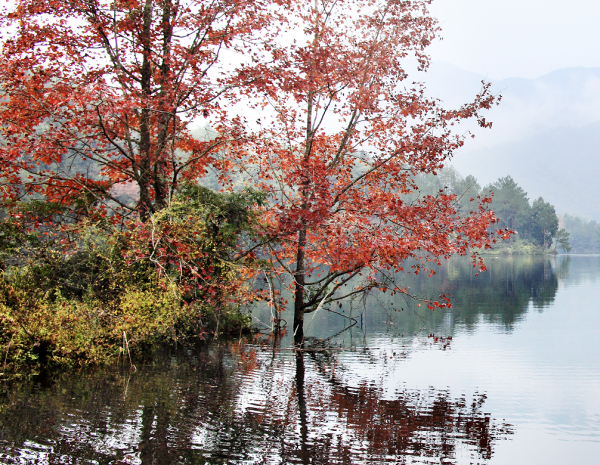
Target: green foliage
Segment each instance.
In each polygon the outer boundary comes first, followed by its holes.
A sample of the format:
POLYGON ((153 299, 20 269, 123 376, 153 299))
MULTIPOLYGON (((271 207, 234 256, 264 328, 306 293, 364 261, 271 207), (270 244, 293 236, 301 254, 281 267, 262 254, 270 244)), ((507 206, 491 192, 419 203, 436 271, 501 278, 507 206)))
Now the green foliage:
POLYGON ((445 194, 456 195, 457 199, 456 203, 456 207, 459 213, 462 217, 466 217, 474 208, 474 201, 483 194, 481 187, 474 176, 470 175, 463 178, 454 167, 447 167, 436 174, 420 174, 415 179, 418 186, 418 194, 421 196, 430 195, 435 196, 442 190, 445 194))
POLYGON ((255 215, 252 211, 253 206, 264 201, 264 196, 256 192, 221 194, 196 186, 187 186, 178 194, 169 207, 156 214, 150 221, 123 232, 105 223, 80 225, 74 242, 66 250, 59 240, 45 230, 29 233, 14 218, 6 217, 2 223, 1 249, 9 260, 0 278, 0 371, 3 375, 34 374, 49 368, 71 368, 102 364, 119 357, 140 357, 157 344, 205 339, 209 335, 227 332, 238 334, 250 326, 249 316, 243 314, 231 295, 242 290, 240 264, 247 264, 250 255, 236 262, 237 245, 244 239, 250 240, 255 215), (196 274, 182 271, 182 261, 196 270, 196 274), (160 242, 152 244, 150 238, 156 231, 160 242), (17 239, 6 237, 15 230, 21 234, 17 239), (197 278, 201 278, 203 286, 198 286, 197 278))
POLYGON ((486 187, 485 189, 494 193, 492 204, 492 208, 495 212, 499 220, 498 227, 510 229, 522 234, 531 217, 531 209, 526 192, 509 176, 507 176, 486 187))
POLYGON ((592 220, 586 220, 582 218, 566 214, 563 217, 565 231, 567 231, 569 235, 569 240, 574 253, 600 253, 600 224, 592 220))
MULTIPOLYGON (((511 177, 507 176, 486 187, 485 189, 494 192, 492 207, 499 219, 498 228, 507 228, 513 230, 516 234, 512 242, 516 242, 517 246, 512 247, 516 253, 536 253, 527 245, 530 244, 541 249, 542 254, 551 247, 558 231, 558 219, 554 206, 547 202, 541 197, 537 199, 530 205, 527 194, 511 177)), ((568 246, 568 239, 563 236, 562 241, 563 249, 568 246)), ((512 248, 505 245, 499 247, 505 251, 512 248)))
POLYGON ((456 194, 456 207, 461 216, 466 216, 473 207, 472 201, 476 198, 493 192, 491 208, 495 213, 499 221, 495 229, 509 229, 515 232, 515 236, 511 239, 495 245, 492 253, 513 254, 526 255, 544 253, 554 244, 560 246, 562 250, 568 252, 570 249, 568 232, 559 233, 557 216, 553 206, 540 197, 530 204, 527 194, 510 176, 503 177, 482 189, 475 178, 470 175, 464 178, 453 168, 449 167, 444 169, 436 175, 431 174, 418 176, 416 180, 419 195, 435 195, 441 191, 447 194, 456 194))
POLYGON ((49 241, 48 236, 49 232, 44 223, 48 219, 61 213, 65 210, 59 205, 53 202, 45 202, 34 199, 29 201, 15 204, 1 210, 0 221, 0 263, 3 269, 8 266, 22 264, 32 255, 32 251, 43 247, 49 241))
POLYGON ((255 206, 263 206, 267 198, 263 192, 252 190, 246 190, 241 192, 225 193, 219 193, 205 187, 189 184, 182 188, 180 192, 164 214, 175 220, 183 221, 191 215, 201 218, 206 226, 206 231, 217 248, 228 255, 239 252, 234 247, 243 239, 242 235, 248 235, 252 233, 253 227, 257 221, 255 206))
POLYGON ((509 240, 497 243, 492 249, 480 252, 484 255, 542 255, 548 253, 548 250, 542 246, 535 243, 528 239, 513 238, 509 240))
POLYGON ((556 214, 554 206, 544 201, 543 197, 540 197, 534 201, 531 208, 531 218, 527 226, 528 232, 528 236, 535 242, 545 248, 550 246, 552 243, 552 239, 556 236, 558 229, 558 218, 556 214))
POLYGON ((167 342, 176 338, 174 327, 185 316, 180 297, 176 292, 163 292, 160 286, 126 289, 117 299, 107 303, 66 299, 57 290, 51 295, 33 287, 26 273, 9 282, 4 275, 0 280, 0 324, 1 328, 0 345, 5 362, 2 371, 6 373, 20 371, 32 375, 43 369, 78 367, 93 364, 102 364, 124 353, 123 343, 126 339, 126 346, 135 356, 145 346, 157 342, 167 342))
POLYGON ((570 234, 563 228, 562 228, 557 231, 556 238, 557 245, 560 246, 563 251, 569 253, 572 249, 572 248, 570 244, 570 234))
POLYGON ((265 200, 264 194, 254 191, 224 194, 197 185, 188 185, 174 198, 168 207, 158 212, 146 224, 140 224, 128 235, 131 245, 128 260, 148 260, 155 266, 159 275, 177 283, 185 294, 188 301, 200 299, 220 307, 228 296, 234 296, 240 289, 244 274, 249 272, 256 259, 255 254, 251 252, 254 245, 254 228, 257 222, 255 207, 263 204, 265 200))

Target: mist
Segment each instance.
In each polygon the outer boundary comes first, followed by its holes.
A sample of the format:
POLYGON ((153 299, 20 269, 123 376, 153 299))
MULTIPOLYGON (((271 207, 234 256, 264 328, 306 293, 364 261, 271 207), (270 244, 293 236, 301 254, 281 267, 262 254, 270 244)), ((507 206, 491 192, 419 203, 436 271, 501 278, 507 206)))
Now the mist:
POLYGON ((516 77, 498 80, 464 70, 445 62, 434 62, 427 73, 420 76, 426 82, 429 94, 444 101, 447 106, 454 107, 473 99, 482 86, 481 80, 492 83, 492 93, 502 96, 500 104, 487 112, 486 119, 493 122, 492 129, 482 129, 472 125, 461 128, 462 132, 471 131, 475 138, 468 138, 464 147, 455 153, 452 164, 463 175, 473 174, 483 186, 509 174, 534 198, 542 196, 556 206, 557 212, 577 215, 589 219, 600 220, 600 205, 595 200, 600 194, 600 186, 595 181, 600 168, 600 115, 597 110, 600 106, 600 68, 573 67, 556 70, 538 78, 530 79, 516 77))

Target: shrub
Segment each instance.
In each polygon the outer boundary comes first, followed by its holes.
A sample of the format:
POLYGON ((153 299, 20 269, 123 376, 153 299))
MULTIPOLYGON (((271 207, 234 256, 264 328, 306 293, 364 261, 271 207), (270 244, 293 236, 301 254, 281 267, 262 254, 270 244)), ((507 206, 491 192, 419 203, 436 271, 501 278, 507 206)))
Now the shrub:
POLYGON ((219 194, 197 186, 184 188, 167 208, 153 216, 149 222, 132 224, 124 231, 111 226, 108 222, 92 224, 79 223, 75 240, 68 249, 61 246, 61 236, 42 237, 44 231, 26 232, 27 241, 4 248, 20 255, 0 275, 0 370, 4 375, 33 374, 52 368, 73 368, 106 363, 119 357, 141 357, 155 345, 202 339, 220 333, 239 333, 250 326, 249 316, 240 312, 240 304, 251 295, 243 280, 256 260, 251 253, 238 260, 240 239, 249 240, 254 219, 251 208, 263 198, 257 193, 219 194))

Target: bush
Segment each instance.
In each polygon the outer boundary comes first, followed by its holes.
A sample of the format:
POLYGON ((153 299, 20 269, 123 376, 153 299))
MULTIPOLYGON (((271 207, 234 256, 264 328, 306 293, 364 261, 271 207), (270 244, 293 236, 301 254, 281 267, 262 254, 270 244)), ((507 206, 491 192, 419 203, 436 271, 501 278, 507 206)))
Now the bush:
POLYGON ((240 303, 249 295, 243 279, 254 259, 250 253, 237 262, 235 258, 240 237, 250 238, 252 217, 251 206, 261 199, 258 194, 218 194, 196 187, 184 189, 168 208, 160 212, 149 223, 131 225, 127 231, 119 231, 107 224, 78 226, 76 240, 68 250, 60 247, 60 239, 46 239, 38 232, 38 237, 14 247, 20 254, 0 275, 0 371, 6 376, 33 374, 52 368, 73 368, 107 363, 120 357, 141 357, 156 345, 198 340, 221 333, 237 334, 249 328, 251 318, 240 311, 240 303))
POLYGON ((487 255, 542 255, 550 253, 548 248, 536 244, 527 239, 513 239, 508 241, 499 242, 492 247, 492 249, 486 251, 482 251, 482 254, 487 255))

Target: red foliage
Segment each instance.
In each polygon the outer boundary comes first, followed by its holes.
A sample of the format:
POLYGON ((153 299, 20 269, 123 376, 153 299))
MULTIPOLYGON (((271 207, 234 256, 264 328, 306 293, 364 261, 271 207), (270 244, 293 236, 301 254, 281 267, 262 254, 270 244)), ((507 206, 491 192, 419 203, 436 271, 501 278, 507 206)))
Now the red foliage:
MULTIPOLYGON (((301 341, 303 314, 342 298, 382 286, 393 292, 407 292, 393 283, 393 274, 404 270, 408 260, 413 260, 415 274, 423 269, 432 274, 431 264, 451 255, 472 253, 474 265, 484 267, 474 248, 491 246, 490 226, 497 220, 487 208, 490 198, 474 200, 473 213, 466 217, 458 215, 455 195, 419 196, 414 175, 440 171, 455 150, 463 145, 464 136, 453 134, 454 125, 465 119, 476 118, 483 128, 492 125, 480 115, 497 101, 485 83, 474 101, 454 110, 444 109, 438 101, 426 98, 423 86, 407 82, 404 62, 412 54, 423 70, 429 65, 424 50, 437 34, 437 22, 427 14, 427 1, 365 0, 340 0, 320 2, 298 2, 289 10, 285 27, 280 24, 270 43, 272 63, 262 71, 265 84, 248 93, 248 104, 259 116, 251 150, 246 152, 244 166, 254 166, 253 183, 271 194, 273 203, 263 216, 268 225, 263 234, 278 241, 269 251, 274 266, 293 277, 295 300, 295 335, 301 341), (350 290, 342 292, 342 286, 354 284, 350 290), (361 276, 366 280, 360 285, 354 279, 361 276)), ((448 305, 443 297, 441 302, 427 302, 431 308, 448 305)))
POLYGON ((195 0, 183 3, 166 0, 105 1, 101 0, 19 0, 0 16, 0 25, 10 33, 2 42, 3 47, 0 59, 0 83, 3 95, 0 105, 0 117, 2 194, 5 201, 15 200, 33 192, 47 200, 71 206, 82 194, 93 195, 96 205, 107 203, 121 212, 133 212, 145 218, 165 206, 180 180, 200 178, 217 152, 236 135, 236 125, 226 123, 222 100, 230 88, 246 84, 245 70, 222 67, 221 53, 242 53, 248 49, 243 41, 265 25, 269 18, 264 12, 272 2, 268 0, 195 0), (218 137, 200 139, 191 135, 189 124, 199 117, 209 115, 218 137), (135 206, 120 201, 118 186, 131 182, 137 185, 140 199, 135 206))

